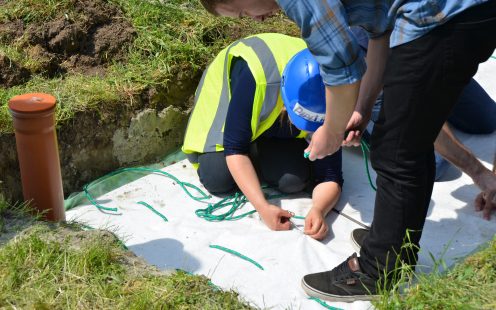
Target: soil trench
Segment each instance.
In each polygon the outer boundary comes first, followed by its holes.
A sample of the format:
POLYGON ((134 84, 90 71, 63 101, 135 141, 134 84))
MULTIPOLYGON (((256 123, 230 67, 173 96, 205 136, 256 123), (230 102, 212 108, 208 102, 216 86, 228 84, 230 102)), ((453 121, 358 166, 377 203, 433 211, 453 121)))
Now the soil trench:
MULTIPOLYGON (((157 88, 144 90, 133 98, 132 105, 128 102, 114 103, 112 109, 79 112, 70 120, 58 125, 57 132, 65 197, 73 192, 82 190, 83 185, 103 175, 120 167, 152 163, 161 159, 167 154, 181 145, 195 88, 202 72, 192 75, 177 76, 176 84, 164 89, 157 88)), ((0 43, 26 51, 30 58, 36 61, 36 66, 25 67, 0 53, 0 87, 8 88, 25 83, 34 75, 41 75, 47 78, 74 73, 103 76, 111 61, 125 62, 126 49, 136 37, 136 32, 114 3, 101 0, 72 0, 73 13, 68 15, 62 12, 50 21, 42 23, 31 23, 27 25, 21 20, 0 21, 0 43)), ((22 192, 19 167, 14 134, 0 135, 0 194, 10 202, 22 200, 22 192)), ((7 4, 0 0, 0 7, 7 4)))

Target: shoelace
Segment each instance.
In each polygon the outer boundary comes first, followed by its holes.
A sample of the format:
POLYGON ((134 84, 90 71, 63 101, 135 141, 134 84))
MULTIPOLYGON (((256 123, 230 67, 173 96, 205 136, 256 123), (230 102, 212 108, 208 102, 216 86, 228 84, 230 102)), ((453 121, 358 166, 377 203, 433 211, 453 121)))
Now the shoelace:
POLYGON ((352 271, 350 269, 348 265, 348 261, 355 256, 351 256, 343 262, 334 269, 332 274, 331 275, 332 278, 334 275, 335 280, 340 281, 349 279, 358 278, 358 276, 352 271))

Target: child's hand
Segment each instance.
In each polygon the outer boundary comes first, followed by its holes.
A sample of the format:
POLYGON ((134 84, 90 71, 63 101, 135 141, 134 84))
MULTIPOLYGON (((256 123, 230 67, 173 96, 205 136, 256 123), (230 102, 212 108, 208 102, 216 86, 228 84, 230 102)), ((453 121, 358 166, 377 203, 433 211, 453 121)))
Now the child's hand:
POLYGON ((306 216, 305 223, 304 233, 317 240, 321 240, 325 238, 327 234, 328 230, 328 226, 324 219, 323 215, 322 215, 321 211, 312 208, 306 216))
POLYGON ((286 210, 284 210, 276 206, 272 205, 267 205, 259 210, 259 213, 263 221, 270 229, 278 231, 281 230, 289 230, 291 227, 291 222, 288 220, 291 218, 292 214, 286 210))

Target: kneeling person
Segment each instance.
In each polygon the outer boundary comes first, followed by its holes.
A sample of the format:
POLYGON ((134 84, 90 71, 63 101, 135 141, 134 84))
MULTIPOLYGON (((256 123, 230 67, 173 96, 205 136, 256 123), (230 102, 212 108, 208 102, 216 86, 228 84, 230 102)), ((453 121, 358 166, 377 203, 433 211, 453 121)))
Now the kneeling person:
POLYGON ((341 151, 315 162, 308 161, 302 156, 309 143, 304 138, 317 129, 323 120, 325 109, 325 93, 318 65, 306 48, 303 40, 280 34, 260 34, 236 41, 220 52, 205 71, 196 92, 195 105, 187 127, 183 149, 197 170, 202 184, 213 194, 229 193, 239 188, 259 213, 265 224, 272 230, 289 230, 291 213, 269 203, 261 189, 261 181, 285 193, 293 193, 312 188, 312 207, 305 219, 305 233, 316 239, 323 239, 329 231, 324 218, 339 199, 343 182, 341 167, 341 151), (282 71, 295 55, 291 63, 302 70, 294 70, 285 78, 287 99, 283 102, 280 90, 282 71))

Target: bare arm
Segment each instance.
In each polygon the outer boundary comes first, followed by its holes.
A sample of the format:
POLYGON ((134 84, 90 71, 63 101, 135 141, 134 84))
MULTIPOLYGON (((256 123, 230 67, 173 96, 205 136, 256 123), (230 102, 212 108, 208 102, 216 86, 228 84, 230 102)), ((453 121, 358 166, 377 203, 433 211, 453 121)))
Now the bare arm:
POLYGON ((289 230, 291 223, 287 220, 292 216, 289 212, 271 204, 267 201, 261 188, 256 172, 250 159, 247 155, 238 154, 226 156, 227 165, 237 185, 259 213, 266 225, 273 230, 289 230))
POLYGON ((310 160, 321 159, 336 152, 342 144, 343 138, 347 124, 354 110, 360 86, 360 81, 356 83, 336 86, 326 86, 326 114, 324 124, 313 134, 312 139, 308 147, 305 151, 310 152, 309 157, 310 160))
POLYGON ((253 205, 257 211, 269 205, 261 189, 260 183, 256 174, 255 170, 251 161, 247 155, 236 154, 227 156, 226 159, 228 167, 237 185, 253 205))
POLYGON ((496 174, 495 172, 496 158, 494 163, 492 172, 483 165, 468 148, 465 147, 454 135, 447 124, 445 122, 435 142, 435 149, 445 158, 473 179, 475 184, 483 191, 476 197, 475 204, 476 211, 482 211, 484 218, 489 220, 491 212, 496 209, 496 174))
POLYGON ((319 184, 314 188, 312 196, 313 206, 305 218, 305 233, 314 239, 321 240, 327 235, 328 229, 327 223, 325 222, 325 218, 328 213, 335 205, 339 199, 341 193, 341 189, 338 183, 330 181, 331 182, 324 182, 319 184))
POLYGON ((341 189, 337 182, 324 182, 317 185, 314 189, 312 195, 313 208, 317 211, 321 212, 324 218, 328 213, 335 205, 339 199, 341 193, 341 189))
POLYGON ((368 45, 368 50, 366 59, 367 65, 367 70, 364 75, 361 84, 356 106, 352 116, 347 126, 348 133, 344 145, 359 145, 361 135, 367 124, 370 119, 372 108, 377 98, 383 87, 383 76, 388 57, 390 32, 384 35, 374 39, 370 39, 368 45))
POLYGON ((437 152, 473 179, 475 184, 483 191, 488 190, 491 188, 496 188, 495 180, 496 176, 477 159, 474 154, 455 137, 449 126, 445 123, 439 133, 434 145, 437 152))

